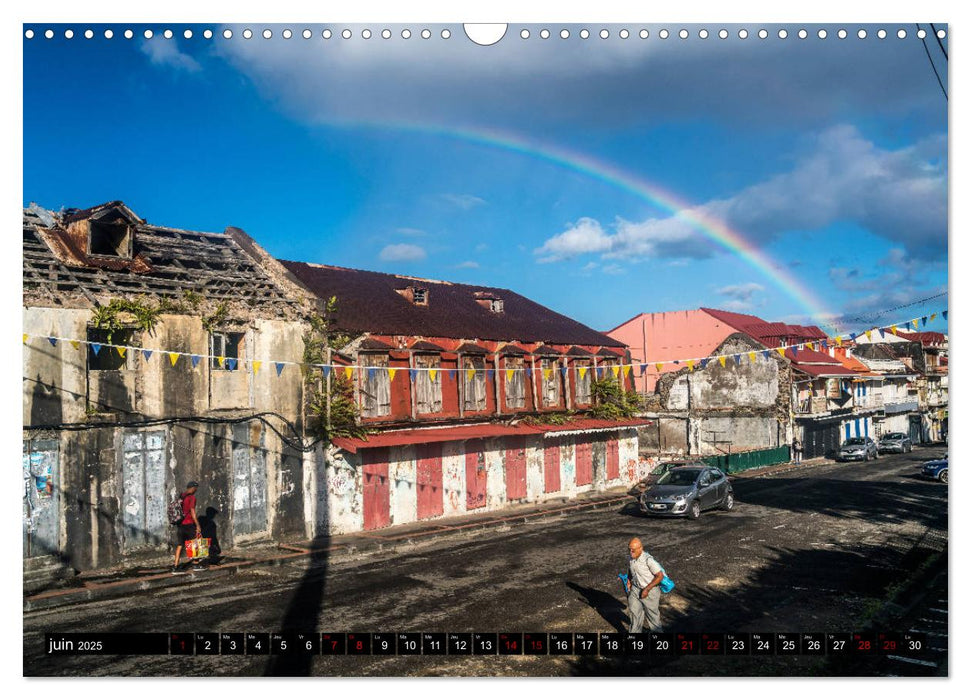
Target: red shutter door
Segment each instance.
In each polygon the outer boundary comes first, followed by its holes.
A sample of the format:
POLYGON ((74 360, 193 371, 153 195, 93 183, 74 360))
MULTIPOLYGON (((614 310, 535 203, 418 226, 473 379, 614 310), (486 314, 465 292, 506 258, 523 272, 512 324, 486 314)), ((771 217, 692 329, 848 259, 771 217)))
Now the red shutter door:
POLYGON ((619 463, 619 444, 617 439, 610 439, 606 445, 606 464, 607 480, 614 480, 620 478, 619 463))
POLYGON ((592 445, 588 442, 578 442, 576 445, 576 483, 578 486, 592 484, 592 445))
POLYGON ((486 502, 486 486, 487 480, 485 459, 482 442, 478 440, 469 440, 466 444, 466 475, 467 509, 471 510, 485 506, 486 502))
POLYGON ((554 442, 551 444, 547 444, 544 449, 544 471, 545 493, 557 492, 561 489, 560 476, 560 449, 558 444, 554 442))
POLYGON ((418 519, 428 518, 443 514, 443 487, 441 443, 435 444, 419 445, 417 451, 418 455, 417 468, 417 515, 418 519))
POLYGON ((507 439, 506 462, 506 486, 507 500, 525 499, 526 495, 526 469, 525 438, 519 437, 511 437, 507 439))
POLYGON ((390 489, 388 469, 388 451, 385 447, 362 450, 362 458, 364 529, 371 530, 388 526, 390 522, 390 489))

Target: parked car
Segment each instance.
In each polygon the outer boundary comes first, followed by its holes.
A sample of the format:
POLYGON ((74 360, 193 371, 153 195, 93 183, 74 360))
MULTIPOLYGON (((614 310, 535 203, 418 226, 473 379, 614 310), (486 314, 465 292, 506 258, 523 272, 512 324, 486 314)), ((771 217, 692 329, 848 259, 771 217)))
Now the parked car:
POLYGON ((639 502, 641 512, 651 515, 677 517, 698 518, 703 511, 715 508, 732 510, 734 506, 733 488, 725 474, 719 469, 701 464, 670 469, 652 486, 641 495, 639 502))
POLYGON ((836 456, 837 461, 868 461, 872 458, 877 459, 879 454, 876 442, 871 437, 857 437, 847 439, 838 450, 836 456))
POLYGON ((878 450, 880 454, 890 452, 900 453, 911 452, 914 447, 910 438, 907 434, 900 432, 893 432, 884 435, 878 443, 878 450))
POLYGON ((925 477, 936 479, 943 483, 948 483, 948 458, 930 460, 921 465, 921 475, 925 477))
MULTIPOLYGON (((646 476, 637 482, 629 489, 628 494, 638 500, 641 495, 661 477, 671 469, 678 467, 686 466, 688 463, 684 461, 670 461, 660 463, 646 476)), ((705 466, 703 465, 694 465, 697 466, 705 466)))

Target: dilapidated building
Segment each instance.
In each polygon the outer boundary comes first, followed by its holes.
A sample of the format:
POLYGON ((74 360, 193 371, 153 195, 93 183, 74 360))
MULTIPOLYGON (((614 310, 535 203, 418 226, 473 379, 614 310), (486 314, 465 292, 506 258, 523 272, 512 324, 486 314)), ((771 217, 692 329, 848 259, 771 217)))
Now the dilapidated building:
POLYGON ((385 526, 558 497, 627 483, 636 476, 637 428, 647 420, 597 420, 584 415, 593 406, 592 381, 606 377, 630 388, 630 372, 625 345, 509 290, 297 262, 282 261, 290 274, 321 300, 337 299, 330 326, 348 337, 333 361, 347 363, 347 377, 368 436, 335 438, 311 479, 330 486, 316 491, 313 520, 317 533, 378 529, 385 526))
POLYGON ((165 508, 191 478, 200 482, 198 507, 223 549, 255 539, 305 534, 301 403, 303 383, 298 368, 279 373, 260 359, 301 361, 304 308, 311 303, 271 257, 237 228, 215 234, 151 225, 118 200, 88 209, 52 212, 35 205, 23 210, 23 373, 24 555, 28 572, 63 567, 80 570, 109 566, 139 555, 164 553, 170 537, 165 508))

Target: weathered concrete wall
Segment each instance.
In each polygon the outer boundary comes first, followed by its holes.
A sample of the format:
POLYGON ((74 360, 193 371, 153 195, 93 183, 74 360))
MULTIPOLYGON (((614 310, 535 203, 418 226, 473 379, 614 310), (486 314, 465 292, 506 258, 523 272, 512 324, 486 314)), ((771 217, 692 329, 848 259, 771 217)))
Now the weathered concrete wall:
POLYGON ((785 443, 785 428, 781 427, 774 416, 710 415, 700 416, 692 420, 692 427, 694 452, 702 454, 713 454, 727 449, 730 443, 732 451, 738 451, 775 447, 785 443))
MULTIPOLYGON (((129 349, 124 370, 87 371, 87 345, 60 341, 54 347, 41 335, 86 339, 91 310, 27 307, 23 315, 24 332, 31 336, 23 354, 23 418, 25 426, 80 425, 81 431, 29 430, 24 437, 50 436, 59 441, 58 471, 54 488, 59 489, 59 557, 79 571, 117 564, 131 557, 169 553, 171 532, 164 509, 192 479, 200 481, 197 512, 224 551, 248 539, 270 536, 278 538, 308 536, 313 520, 327 517, 327 510, 304 495, 305 484, 329 484, 313 471, 315 460, 306 460, 311 472, 304 474, 305 458, 257 420, 242 423, 235 433, 230 423, 202 423, 188 419, 193 416, 227 417, 225 413, 210 414, 209 362, 202 360, 193 368, 187 356, 180 357, 175 366, 157 349, 200 354, 208 353, 208 336, 198 317, 162 315, 153 334, 137 332, 128 343, 155 350, 149 357, 129 349), (234 474, 234 447, 252 465, 245 478, 234 474), (174 419, 167 424, 141 427, 137 423, 154 418, 174 419), (116 421, 130 425, 105 423, 105 413, 112 413, 116 421), (247 505, 245 514, 237 508, 242 499, 247 505)), ((243 417, 259 411, 274 411, 290 421, 292 429, 275 417, 275 427, 286 435, 300 429, 301 376, 292 367, 279 378, 270 362, 256 373, 248 366, 236 371, 247 387, 246 409, 231 416, 243 417)), ((298 322, 252 321, 249 356, 298 361, 302 352, 302 327, 298 322)))
POLYGON ((391 492, 391 524, 401 524, 411 522, 417 519, 417 461, 416 448, 413 444, 389 449, 389 480, 391 492))
POLYGON ((545 492, 545 473, 544 442, 542 437, 538 437, 527 440, 526 457, 526 481, 527 501, 534 502, 544 500, 549 496, 545 492))
POLYGON ((316 534, 338 534, 361 531, 363 527, 363 495, 361 473, 360 453, 352 454, 333 448, 328 448, 326 458, 321 455, 317 462, 318 473, 317 488, 324 491, 318 499, 317 524, 318 529, 316 534))
POLYGON ((465 461, 465 443, 456 441, 443 444, 442 452, 443 456, 443 482, 444 502, 443 515, 446 517, 463 513, 467 510, 465 461))

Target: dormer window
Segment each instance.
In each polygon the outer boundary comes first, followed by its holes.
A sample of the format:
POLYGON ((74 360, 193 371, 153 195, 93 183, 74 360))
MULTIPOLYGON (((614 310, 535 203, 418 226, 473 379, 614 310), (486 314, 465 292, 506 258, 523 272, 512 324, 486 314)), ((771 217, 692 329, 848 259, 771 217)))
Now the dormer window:
POLYGON ((489 310, 493 313, 502 313, 504 309, 503 300, 490 292, 475 292, 473 295, 477 303, 484 308, 489 310))
POLYGON ((428 306, 428 288, 409 286, 409 287, 397 289, 395 291, 414 305, 423 306, 428 306))
POLYGON ((490 310, 494 313, 502 313, 504 309, 504 303, 502 299, 493 299, 490 303, 490 310))
POLYGON ((110 221, 89 220, 88 254, 95 256, 124 258, 131 259, 132 255, 132 227, 126 222, 122 220, 110 221))

